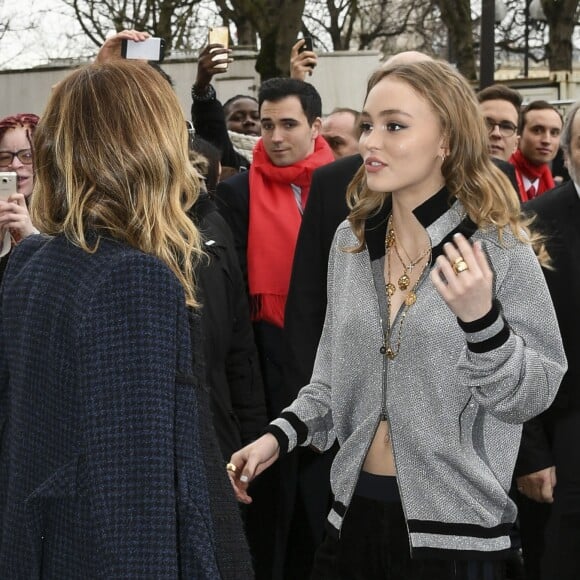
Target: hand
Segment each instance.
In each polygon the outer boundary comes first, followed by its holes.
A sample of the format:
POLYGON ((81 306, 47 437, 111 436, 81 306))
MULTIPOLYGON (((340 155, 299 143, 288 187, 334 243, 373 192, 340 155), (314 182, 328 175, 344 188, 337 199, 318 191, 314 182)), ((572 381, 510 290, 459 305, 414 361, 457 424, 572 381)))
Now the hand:
POLYGON ((555 465, 542 470, 516 478, 516 484, 519 492, 532 500, 543 503, 553 503, 553 491, 557 482, 555 465))
POLYGON ((0 227, 4 232, 7 227, 14 234, 17 240, 24 238, 30 235, 38 233, 38 231, 33 225, 27 207, 25 198, 23 194, 16 193, 9 196, 7 201, 0 201, 0 227))
POLYGON ((217 65, 227 62, 228 64, 233 62, 233 58, 229 57, 232 51, 221 44, 214 43, 206 46, 203 51, 199 54, 197 68, 197 75, 194 84, 201 91, 210 84, 212 79, 215 74, 228 72, 226 68, 218 68, 217 65), (214 61, 213 56, 224 54, 228 55, 227 60, 222 60, 214 61))
POLYGON ((444 247, 445 254, 438 257, 436 261, 436 266, 432 271, 430 276, 435 287, 456 317, 465 323, 480 319, 492 309, 492 295, 493 273, 490 267, 486 256, 479 241, 475 242, 473 248, 462 234, 455 234, 453 243, 446 243, 444 247), (464 267, 463 271, 458 271, 460 267, 464 267))
POLYGON ((305 41, 304 39, 299 39, 293 46, 291 50, 290 65, 290 77, 299 80, 305 80, 306 76, 311 76, 314 68, 317 64, 317 57, 315 53, 311 51, 307 51, 299 52, 300 47, 304 45, 305 41))
POLYGON ((279 455, 279 446, 275 437, 271 434, 267 433, 252 443, 233 454, 228 465, 235 465, 235 471, 228 469, 228 475, 238 501, 247 504, 251 503, 252 499, 247 493, 248 486, 253 479, 275 462, 279 455))
POLYGON ((117 60, 122 58, 121 49, 123 40, 132 40, 138 42, 145 40, 150 37, 150 34, 146 32, 141 32, 134 30, 124 30, 106 39, 106 40, 99 50, 95 59, 96 63, 101 64, 117 60))

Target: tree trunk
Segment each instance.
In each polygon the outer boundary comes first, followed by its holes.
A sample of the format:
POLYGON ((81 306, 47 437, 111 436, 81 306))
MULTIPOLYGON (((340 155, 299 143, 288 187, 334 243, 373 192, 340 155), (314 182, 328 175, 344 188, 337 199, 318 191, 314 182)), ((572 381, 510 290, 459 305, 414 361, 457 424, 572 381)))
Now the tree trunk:
POLYGON ((549 40, 547 51, 550 71, 572 71, 572 37, 575 26, 575 15, 577 11, 579 2, 578 0, 542 0, 542 5, 549 27, 549 40))
POLYGON ((470 4, 469 0, 437 0, 442 19, 448 29, 449 39, 457 68, 467 79, 472 80, 477 79, 474 52, 470 4))
POLYGON ((259 34, 261 44, 256 63, 256 70, 260 75, 262 80, 278 76, 289 76, 290 49, 294 43, 301 28, 302 16, 306 0, 231 0, 233 10, 230 14, 233 21, 237 24, 239 18, 249 21, 259 34))

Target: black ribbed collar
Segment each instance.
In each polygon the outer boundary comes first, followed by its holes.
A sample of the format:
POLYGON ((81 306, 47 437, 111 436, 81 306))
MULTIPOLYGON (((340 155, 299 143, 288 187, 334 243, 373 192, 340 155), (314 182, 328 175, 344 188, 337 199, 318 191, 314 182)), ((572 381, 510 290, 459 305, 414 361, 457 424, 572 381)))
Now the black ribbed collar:
MULTIPOLYGON (((380 259, 385 255, 385 238, 387 221, 392 208, 392 200, 390 196, 385 201, 381 209, 375 214, 367 218, 365 225, 365 239, 371 260, 380 259)), ((443 186, 437 193, 413 210, 415 216, 426 229, 450 209, 456 200, 455 196, 450 196, 447 188, 443 186)), ((469 217, 465 218, 432 248, 432 262, 436 259, 438 255, 442 253, 442 245, 451 240, 454 234, 459 232, 469 239, 477 229, 476 225, 469 217)))

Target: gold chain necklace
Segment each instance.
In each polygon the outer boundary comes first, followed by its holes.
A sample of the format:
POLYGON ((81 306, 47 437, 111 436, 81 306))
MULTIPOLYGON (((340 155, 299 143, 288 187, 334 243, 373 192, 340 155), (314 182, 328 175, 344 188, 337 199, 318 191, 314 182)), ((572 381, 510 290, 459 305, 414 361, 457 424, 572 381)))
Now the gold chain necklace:
MULTIPOLYGON (((430 262, 431 254, 431 246, 427 249, 413 266, 417 265, 422 258, 428 257, 414 285, 405 297, 404 302, 405 306, 398 325, 397 344, 394 348, 391 341, 394 329, 391 326, 392 297, 396 291, 396 287, 391 281, 391 262, 393 255, 392 248, 395 248, 396 254, 396 237, 394 228, 392 226, 392 214, 387 222, 387 230, 385 238, 385 258, 387 261, 387 282, 385 285, 385 289, 387 301, 387 330, 384 336, 384 343, 380 350, 382 354, 393 360, 398 354, 400 349, 403 324, 409 309, 417 301, 416 290, 430 262)), ((401 279, 399 277, 399 288, 403 291, 408 288, 408 282, 403 289, 400 283, 401 279)), ((403 276, 406 276, 406 268, 403 276)), ((404 268, 405 264, 401 261, 404 268)))
POLYGON ((403 246, 401 246, 406 256, 410 261, 406 265, 400 254, 396 240, 396 235, 394 225, 392 229, 393 233, 393 241, 392 245, 399 260, 404 269, 403 273, 399 278, 397 282, 398 286, 401 291, 405 291, 410 285, 410 275, 414 267, 421 262, 421 261, 431 250, 430 246, 423 250, 419 256, 414 260, 409 259, 409 255, 403 246))

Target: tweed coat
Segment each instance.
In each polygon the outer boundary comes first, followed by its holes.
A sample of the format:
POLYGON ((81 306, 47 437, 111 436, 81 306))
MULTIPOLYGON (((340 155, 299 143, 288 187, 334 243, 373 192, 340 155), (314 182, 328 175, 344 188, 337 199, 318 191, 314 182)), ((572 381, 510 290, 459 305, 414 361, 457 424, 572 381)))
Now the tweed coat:
POLYGON ((15 248, 4 277, 0 301, 0 578, 21 579, 160 578, 220 579, 219 573, 198 418, 200 379, 193 371, 189 322, 182 289, 172 272, 158 259, 110 239, 101 239, 97 251, 91 255, 61 237, 30 236, 15 248))

